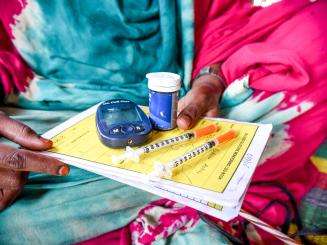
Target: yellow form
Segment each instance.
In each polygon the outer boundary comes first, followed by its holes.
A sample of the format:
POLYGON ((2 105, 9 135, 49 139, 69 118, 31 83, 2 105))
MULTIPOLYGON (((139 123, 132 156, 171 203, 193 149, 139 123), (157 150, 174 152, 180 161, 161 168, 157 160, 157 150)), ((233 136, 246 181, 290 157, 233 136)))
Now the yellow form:
MULTIPOLYGON (((182 165, 174 169, 171 181, 173 181, 192 186, 221 193, 224 191, 235 172, 252 141, 258 127, 257 125, 251 124, 217 120, 201 119, 195 128, 200 128, 216 122, 220 126, 220 130, 214 134, 198 139, 175 145, 170 146, 148 154, 142 155, 140 163, 134 163, 130 161, 126 161, 121 164, 115 165, 111 163, 111 155, 123 154, 124 150, 116 149, 112 149, 102 144, 98 137, 95 122, 95 114, 90 115, 55 136, 51 139, 54 143, 54 147, 49 151, 56 153, 74 157, 90 161, 144 174, 149 174, 153 169, 154 162, 158 161, 165 163, 177 157, 182 155, 209 140, 232 129, 237 130, 239 134, 237 138, 225 144, 220 145, 199 156, 188 161, 182 165)), ((179 135, 184 132, 178 129, 170 131, 153 131, 149 141, 147 143, 165 139, 179 135)))

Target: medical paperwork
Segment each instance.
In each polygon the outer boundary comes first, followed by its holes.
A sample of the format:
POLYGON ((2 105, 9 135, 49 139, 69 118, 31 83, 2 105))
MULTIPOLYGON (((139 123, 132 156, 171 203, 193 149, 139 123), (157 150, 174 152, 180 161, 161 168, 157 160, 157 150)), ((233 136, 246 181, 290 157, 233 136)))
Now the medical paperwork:
MULTIPOLYGON (((272 126, 267 124, 245 123, 222 119, 202 119, 195 127, 202 127, 216 122, 221 129, 215 133, 195 141, 174 145, 146 155, 142 156, 140 163, 134 163, 130 161, 126 161, 120 164, 111 164, 111 156, 122 154, 124 150, 112 149, 103 145, 98 138, 95 123, 95 113, 98 106, 94 106, 63 123, 43 135, 54 142, 54 146, 47 154, 55 157, 67 163, 150 192, 181 203, 227 221, 237 216, 248 185, 269 137, 272 126), (214 148, 206 153, 187 162, 173 171, 172 179, 165 179, 151 180, 147 175, 152 171, 155 161, 166 162, 179 156, 230 129, 238 130, 239 134, 237 138, 232 141, 214 148)), ((171 131, 154 131, 149 141, 153 142, 181 134, 182 130, 176 129, 171 131)))

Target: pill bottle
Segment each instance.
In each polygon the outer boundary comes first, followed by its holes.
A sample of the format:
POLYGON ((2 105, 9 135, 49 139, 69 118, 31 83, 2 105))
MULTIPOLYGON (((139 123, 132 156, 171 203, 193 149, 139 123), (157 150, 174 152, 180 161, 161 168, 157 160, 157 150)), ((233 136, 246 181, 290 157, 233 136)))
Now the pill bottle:
POLYGON ((177 112, 178 98, 179 91, 181 87, 181 78, 178 74, 166 72, 156 72, 154 73, 149 73, 145 76, 148 80, 149 96, 149 103, 150 121, 152 122, 154 129, 161 130, 170 130, 176 127, 177 112))

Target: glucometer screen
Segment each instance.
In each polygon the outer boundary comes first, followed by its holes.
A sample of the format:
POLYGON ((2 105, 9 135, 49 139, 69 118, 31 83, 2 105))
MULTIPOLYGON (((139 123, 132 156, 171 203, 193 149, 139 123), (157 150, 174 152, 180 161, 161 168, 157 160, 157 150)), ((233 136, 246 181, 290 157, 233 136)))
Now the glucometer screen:
POLYGON ((108 127, 113 124, 118 124, 132 122, 139 121, 140 119, 137 111, 136 110, 136 109, 125 109, 121 110, 109 110, 105 111, 104 116, 105 121, 108 127))

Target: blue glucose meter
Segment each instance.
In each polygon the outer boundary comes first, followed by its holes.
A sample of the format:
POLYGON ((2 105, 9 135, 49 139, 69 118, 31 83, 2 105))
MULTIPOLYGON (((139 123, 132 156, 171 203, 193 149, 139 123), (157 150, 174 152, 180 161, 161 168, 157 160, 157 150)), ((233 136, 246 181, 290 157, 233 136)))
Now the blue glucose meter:
POLYGON ((141 110, 139 106, 130 100, 118 99, 116 100, 109 100, 101 103, 98 108, 96 114, 96 124, 99 137, 103 144, 109 147, 114 148, 122 148, 128 146, 136 146, 141 144, 145 142, 148 138, 152 130, 151 122, 145 113, 141 110))

